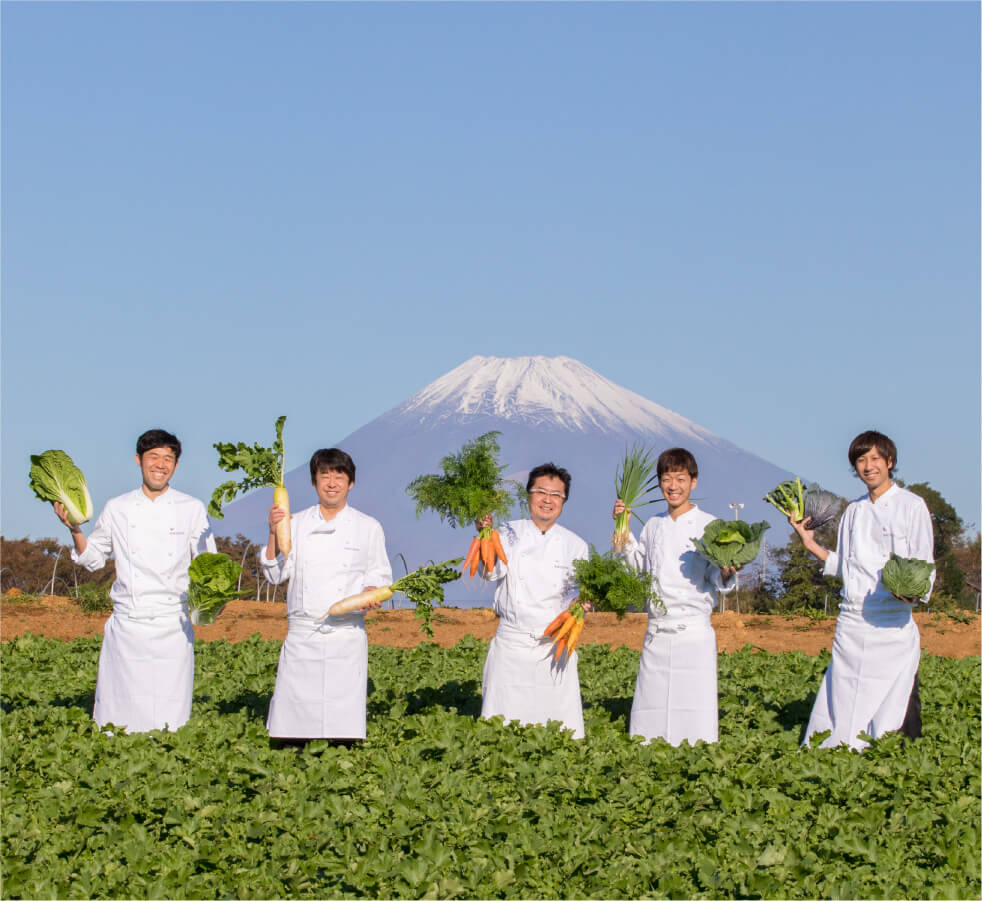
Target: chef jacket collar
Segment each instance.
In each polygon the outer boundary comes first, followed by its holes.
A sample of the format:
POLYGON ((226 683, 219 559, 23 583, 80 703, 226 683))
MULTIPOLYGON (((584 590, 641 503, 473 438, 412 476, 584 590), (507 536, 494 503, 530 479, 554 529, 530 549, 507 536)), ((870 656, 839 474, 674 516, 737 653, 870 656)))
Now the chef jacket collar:
POLYGON ((890 486, 879 498, 874 501, 867 492, 866 499, 872 504, 878 507, 883 507, 888 506, 887 501, 897 494, 898 485, 892 481, 890 486))
POLYGON ((154 499, 149 498, 143 491, 142 487, 135 490, 136 502, 151 505, 170 504, 174 503, 175 495, 172 488, 168 485, 168 489, 161 494, 158 498, 154 499))
POLYGON ((346 520, 350 517, 350 508, 347 504, 330 520, 325 520, 320 511, 319 503, 314 509, 314 524, 311 530, 312 532, 332 534, 336 531, 339 525, 343 525, 346 520))

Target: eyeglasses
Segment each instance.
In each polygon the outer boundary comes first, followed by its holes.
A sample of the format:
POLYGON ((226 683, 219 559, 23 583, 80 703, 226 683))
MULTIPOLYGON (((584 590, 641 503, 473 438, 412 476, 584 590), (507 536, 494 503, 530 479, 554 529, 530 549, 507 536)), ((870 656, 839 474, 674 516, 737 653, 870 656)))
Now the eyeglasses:
POLYGON ((536 494, 555 499, 565 500, 565 495, 563 492, 548 490, 541 488, 533 488, 529 490, 529 494, 536 494))

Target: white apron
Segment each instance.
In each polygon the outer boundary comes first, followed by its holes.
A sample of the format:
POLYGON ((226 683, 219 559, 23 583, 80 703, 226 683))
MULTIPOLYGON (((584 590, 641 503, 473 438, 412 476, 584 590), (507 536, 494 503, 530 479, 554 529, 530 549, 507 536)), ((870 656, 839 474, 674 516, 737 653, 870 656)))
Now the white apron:
POLYGON ((707 615, 666 623, 660 618, 650 617, 642 650, 630 721, 630 734, 643 737, 647 741, 661 737, 677 747, 684 740, 692 744, 700 740, 711 743, 718 741, 717 647, 715 634, 707 615))
POLYGON ((368 649, 367 633, 361 616, 331 618, 335 623, 317 623, 314 617, 293 615, 289 617, 288 633, 281 650, 274 693, 270 704, 267 726, 270 737, 305 739, 327 738, 362 739, 366 738, 366 716, 368 649))
POLYGON ((490 644, 483 674, 483 696, 481 716, 487 718, 502 715, 506 721, 517 720, 523 725, 536 724, 542 725, 551 720, 558 721, 578 739, 585 736, 577 667, 578 656, 575 651, 571 659, 561 658, 562 665, 553 664, 554 645, 550 642, 539 640, 539 636, 501 621, 490 644))
POLYGON ((919 631, 912 617, 905 625, 897 627, 872 626, 859 616, 840 615, 835 629, 831 661, 821 683, 809 721, 804 742, 814 733, 832 729, 831 735, 821 743, 821 747, 835 747, 844 743, 857 750, 863 750, 869 743, 857 737, 860 732, 866 732, 875 738, 900 728, 904 721, 920 659, 919 631))
POLYGON ((116 610, 107 620, 99 660, 93 717, 100 728, 111 723, 132 733, 160 729, 176 730, 188 720, 191 711, 194 667, 193 628, 185 613, 179 610, 143 619, 116 610))

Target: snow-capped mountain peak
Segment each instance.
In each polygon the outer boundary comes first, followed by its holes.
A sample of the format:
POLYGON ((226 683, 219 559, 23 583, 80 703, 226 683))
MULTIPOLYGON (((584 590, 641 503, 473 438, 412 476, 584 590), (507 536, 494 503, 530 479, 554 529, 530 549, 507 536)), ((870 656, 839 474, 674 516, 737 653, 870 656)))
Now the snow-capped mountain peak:
POLYGON ((612 382, 578 361, 568 357, 529 356, 509 358, 474 356, 416 393, 392 413, 413 418, 418 422, 437 425, 441 420, 485 416, 562 428, 571 431, 600 430, 606 432, 636 431, 657 433, 680 432, 699 440, 712 439, 712 434, 672 411, 612 382))

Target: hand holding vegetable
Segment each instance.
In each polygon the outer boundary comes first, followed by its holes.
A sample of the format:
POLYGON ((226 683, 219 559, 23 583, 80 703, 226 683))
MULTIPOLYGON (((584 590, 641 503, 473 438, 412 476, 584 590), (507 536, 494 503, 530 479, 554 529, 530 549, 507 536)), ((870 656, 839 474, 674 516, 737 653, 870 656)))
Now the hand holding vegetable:
POLYGON ((503 486, 501 475, 505 467, 498 465, 498 432, 492 431, 463 446, 460 452, 443 458, 441 462, 442 475, 431 474, 420 476, 408 485, 406 491, 416 502, 417 517, 425 510, 432 510, 454 527, 463 527, 473 520, 480 533, 472 542, 464 561, 463 570, 474 577, 481 562, 490 573, 497 559, 507 562, 499 536, 493 527, 495 513, 501 518, 510 514, 512 499, 503 486))
POLYGON ((462 561, 458 558, 438 564, 427 564, 411 572, 387 586, 367 588, 360 593, 337 601, 319 621, 324 621, 329 616, 342 615, 370 607, 378 607, 384 601, 392 597, 395 592, 402 592, 415 606, 415 616, 423 620, 422 631, 432 638, 431 620, 434 608, 433 603, 442 604, 444 600, 443 585, 460 578, 456 568, 462 561))
POLYGON ((276 540, 279 551, 288 556, 292 546, 289 517, 289 497, 284 485, 285 469, 285 453, 283 439, 283 428, 287 416, 280 416, 275 423, 276 438, 271 449, 256 444, 251 447, 243 443, 217 443, 213 445, 219 452, 218 466, 228 473, 240 469, 246 474, 240 482, 230 481, 221 484, 214 492, 208 507, 209 515, 222 519, 221 504, 233 500, 240 491, 246 491, 259 487, 274 486, 273 503, 286 512, 275 524, 276 540))
POLYGON ((94 511, 92 501, 84 476, 68 454, 61 450, 49 450, 39 455, 30 455, 31 465, 29 476, 29 487, 40 500, 55 503, 55 513, 74 532, 77 526, 91 519, 94 511), (59 506, 63 512, 58 512, 59 506))
POLYGON ((630 532, 630 523, 633 512, 632 508, 665 500, 663 498, 645 499, 659 484, 656 470, 657 458, 652 458, 652 453, 639 444, 635 444, 630 450, 625 449, 625 454, 615 476, 615 491, 620 509, 615 503, 615 530, 612 537, 612 546, 619 551, 628 543, 630 532))

